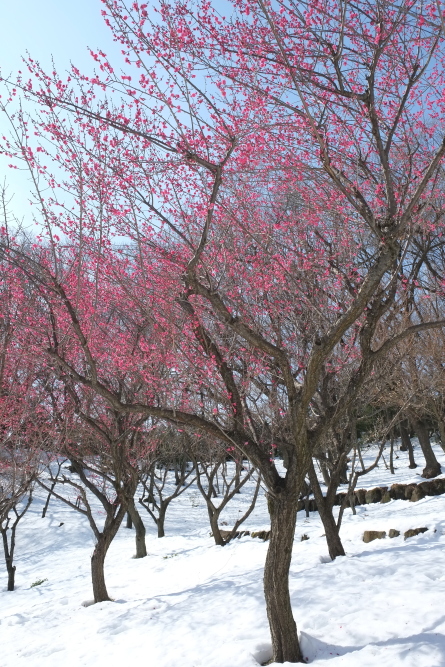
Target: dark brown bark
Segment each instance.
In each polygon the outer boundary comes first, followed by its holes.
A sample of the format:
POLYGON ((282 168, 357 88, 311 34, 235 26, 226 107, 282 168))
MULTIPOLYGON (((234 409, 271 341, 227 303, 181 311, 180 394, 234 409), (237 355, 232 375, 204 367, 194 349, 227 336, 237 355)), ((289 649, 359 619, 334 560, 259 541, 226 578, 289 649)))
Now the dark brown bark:
POLYGON ((335 502, 335 494, 338 487, 338 482, 335 477, 340 476, 343 466, 342 462, 339 462, 338 471, 334 470, 331 475, 331 481, 326 496, 324 496, 319 483, 314 466, 312 461, 309 471, 309 477, 322 523, 324 528, 329 554, 332 560, 339 556, 344 556, 345 552, 340 537, 338 528, 333 513, 333 509, 335 502))
POLYGON ((165 537, 165 518, 168 507, 171 501, 178 494, 165 498, 160 497, 157 501, 153 495, 150 501, 149 497, 139 499, 139 503, 146 509, 156 525, 158 538, 165 537), (152 508, 150 510, 150 504, 152 504, 152 508), (158 512, 156 516, 155 510, 158 512))
POLYGON ((438 425, 440 437, 440 444, 445 453, 445 423, 441 417, 439 417, 438 421, 438 425))
POLYGON ((394 461, 394 437, 392 433, 390 440, 390 470, 391 474, 395 474, 394 461))
POLYGON ((128 510, 126 518, 126 523, 125 527, 128 529, 132 529, 133 528, 133 524, 130 512, 128 510))
POLYGON ((47 512, 51 497, 55 488, 57 482, 56 480, 60 473, 62 466, 66 463, 66 459, 62 459, 64 460, 58 460, 58 466, 54 481, 53 482, 49 490, 45 504, 42 513, 41 518, 45 518, 47 512))
POLYGON ((148 466, 146 470, 140 477, 140 481, 146 494, 139 498, 139 502, 147 511, 154 522, 157 528, 158 537, 165 537, 165 518, 167 510, 171 501, 180 495, 191 486, 194 480, 193 473, 193 468, 187 472, 186 467, 186 462, 181 463, 180 472, 180 477, 177 476, 178 468, 174 468, 175 474, 175 490, 170 496, 164 496, 164 489, 169 476, 169 465, 164 464, 158 465, 153 462, 148 466))
POLYGON ((103 534, 97 541, 91 560, 91 568, 93 592, 95 603, 112 600, 110 599, 106 586, 104 568, 105 559, 111 540, 105 538, 103 534))
POLYGON ((234 476, 229 475, 227 471, 226 464, 219 461, 212 464, 207 464, 203 462, 199 463, 195 459, 196 479, 198 488, 206 503, 212 533, 216 545, 223 546, 229 542, 234 536, 240 525, 246 520, 253 510, 256 502, 260 485, 261 477, 259 474, 255 492, 250 505, 245 514, 238 519, 227 536, 223 537, 219 528, 219 518, 222 512, 227 505, 233 498, 236 493, 240 493, 242 488, 253 475, 254 467, 243 477, 241 477, 241 469, 236 468, 234 476), (212 501, 214 485, 214 481, 222 465, 223 467, 223 480, 222 499, 218 506, 212 501), (204 475, 207 481, 207 489, 202 483, 202 476, 204 475))
POLYGON ((289 574, 295 530, 297 510, 297 497, 284 491, 274 496, 268 494, 268 508, 270 517, 271 529, 270 540, 264 570, 264 589, 267 612, 271 633, 273 653, 273 661, 278 663, 289 662, 294 663, 303 662, 301 650, 299 644, 296 624, 293 616, 289 591, 289 574))
POLYGON ((415 463, 413 447, 407 426, 404 424, 400 424, 400 429, 402 444, 400 448, 401 451, 408 451, 409 457, 409 468, 412 469, 416 468, 417 464, 415 463))
POLYGON ((236 466, 236 472, 235 485, 237 488, 236 493, 240 494, 241 492, 239 487, 241 480, 242 461, 241 461, 237 459, 235 462, 236 466))
POLYGON ((320 467, 324 482, 327 487, 329 486, 330 482, 330 476, 328 466, 326 462, 322 460, 320 462, 320 467))
POLYGON ((122 504, 113 518, 111 514, 106 517, 104 528, 102 532, 96 534, 96 543, 91 560, 91 568, 93 592, 95 603, 107 601, 111 600, 108 594, 106 586, 104 568, 105 560, 109 547, 117 532, 124 518, 126 509, 122 504))
POLYGON ((413 418, 411 421, 419 441, 425 460, 426 465, 422 473, 422 477, 429 479, 441 474, 441 467, 435 456, 433 449, 432 449, 427 427, 423 420, 413 418))
POLYGON ((48 508, 51 497, 56 484, 54 481, 47 496, 47 498, 44 506, 42 512, 41 518, 45 518, 48 508))
POLYGON ((212 512, 210 508, 207 506, 210 524, 213 537, 216 545, 219 546, 224 546, 226 543, 221 534, 218 523, 219 513, 212 512))
POLYGON ((157 534, 158 538, 165 537, 165 521, 166 513, 169 503, 170 502, 161 501, 159 511, 158 517, 156 521, 157 529, 157 534))
POLYGON ((128 511, 127 516, 129 516, 131 521, 134 526, 135 530, 136 553, 135 558, 142 558, 147 556, 146 544, 145 540, 146 532, 145 526, 140 515, 135 506, 134 499, 131 499, 128 505, 128 511))
POLYGON ((14 591, 15 585, 15 578, 16 566, 13 565, 14 540, 14 536, 11 537, 11 546, 8 545, 8 539, 7 532, 8 528, 2 528, 1 531, 2 536, 6 567, 8 578, 7 591, 14 591))
POLYGON ((0 524, 0 530, 2 537, 5 560, 8 577, 7 591, 14 591, 15 585, 15 580, 16 566, 13 565, 15 545, 16 541, 16 531, 19 522, 29 508, 33 499, 31 492, 26 503, 21 512, 18 512, 15 505, 10 509, 15 515, 15 519, 10 527, 10 517, 6 516, 0 524), (10 537, 8 541, 8 533, 10 530, 10 537))

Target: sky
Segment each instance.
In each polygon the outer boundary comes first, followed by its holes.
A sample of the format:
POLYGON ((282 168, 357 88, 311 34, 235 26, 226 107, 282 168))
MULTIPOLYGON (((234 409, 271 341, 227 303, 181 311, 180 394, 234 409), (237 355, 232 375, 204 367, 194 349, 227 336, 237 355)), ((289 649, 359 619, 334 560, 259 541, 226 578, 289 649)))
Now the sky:
MULTIPOLYGON (((116 61, 120 48, 113 42, 111 34, 103 21, 101 14, 102 4, 100 0, 15 0, 15 2, 2 3, 0 35, 0 67, 3 77, 24 68, 21 59, 28 52, 33 59, 38 60, 45 67, 50 65, 52 55, 59 71, 66 70, 72 61, 81 71, 92 71, 93 62, 88 53, 88 47, 95 48, 99 47, 116 61)), ((29 204, 30 183, 26 174, 8 168, 9 160, 0 155, 0 182, 7 181, 9 194, 14 196, 10 207, 19 218, 25 217, 25 222, 31 223, 32 208, 29 204)), ((8 131, 8 125, 0 113, 0 137, 8 131)))

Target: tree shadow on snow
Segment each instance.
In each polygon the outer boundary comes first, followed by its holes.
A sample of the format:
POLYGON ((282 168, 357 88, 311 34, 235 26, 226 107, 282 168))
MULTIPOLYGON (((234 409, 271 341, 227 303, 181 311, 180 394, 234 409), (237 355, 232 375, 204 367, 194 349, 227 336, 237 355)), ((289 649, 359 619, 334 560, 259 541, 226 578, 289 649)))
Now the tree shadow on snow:
MULTIPOLYGON (((433 630, 445 622, 445 616, 443 616, 430 627, 426 629, 422 632, 405 637, 397 637, 386 640, 371 642, 368 644, 352 646, 344 646, 326 643, 302 631, 300 634, 300 641, 303 654, 309 663, 315 660, 327 660, 352 653, 359 652, 368 646, 375 647, 386 648, 390 646, 395 646, 406 647, 401 653, 400 657, 403 659, 408 655, 413 655, 413 649, 417 651, 423 646, 431 648, 433 646, 437 648, 440 655, 440 664, 445 664, 445 635, 441 632, 435 633, 433 630)), ((360 661, 358 656, 358 665, 360 661)))

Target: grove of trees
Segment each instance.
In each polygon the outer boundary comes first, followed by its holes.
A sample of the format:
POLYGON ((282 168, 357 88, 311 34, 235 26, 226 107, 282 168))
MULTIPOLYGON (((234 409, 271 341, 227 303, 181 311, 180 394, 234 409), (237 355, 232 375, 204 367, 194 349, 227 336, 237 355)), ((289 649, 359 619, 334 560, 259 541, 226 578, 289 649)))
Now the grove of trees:
POLYGON ((39 233, 34 239, 23 233, 4 199, 0 244, 2 312, 0 322, 0 492, 10 499, 2 524, 35 482, 87 517, 97 543, 91 562, 95 602, 109 600, 104 574, 104 557, 127 512, 136 529, 137 556, 146 556, 144 519, 150 515, 163 536, 165 511, 190 482, 195 481, 204 497, 216 543, 225 545, 217 524, 220 511, 252 476, 266 489, 271 531, 264 573, 264 591, 275 663, 303 661, 289 593, 289 573, 299 499, 313 489, 332 560, 345 554, 333 508, 339 485, 352 483, 347 460, 358 467, 365 438, 392 443, 399 436, 407 449, 415 433, 427 463, 422 474, 428 479, 442 473, 429 439, 435 431, 445 449, 444 328, 445 324, 444 179, 445 135, 445 18, 441 3, 328 0, 317 1, 235 0, 225 6, 192 0, 143 4, 103 0, 103 17, 123 51, 122 63, 111 63, 103 51, 92 52, 97 74, 88 77, 74 66, 68 74, 44 70, 30 56, 16 78, 3 78, 0 108, 10 122, 11 134, 2 140, 2 151, 14 165, 29 170, 39 233), (88 493, 101 503, 106 517, 102 528, 93 518, 88 493), (163 491, 168 470, 176 475, 176 489, 170 497, 163 491), (226 468, 227 458, 236 462, 234 475, 226 468), (324 492, 316 473, 319 466, 327 488, 324 492), (145 492, 134 500, 140 482, 145 492))

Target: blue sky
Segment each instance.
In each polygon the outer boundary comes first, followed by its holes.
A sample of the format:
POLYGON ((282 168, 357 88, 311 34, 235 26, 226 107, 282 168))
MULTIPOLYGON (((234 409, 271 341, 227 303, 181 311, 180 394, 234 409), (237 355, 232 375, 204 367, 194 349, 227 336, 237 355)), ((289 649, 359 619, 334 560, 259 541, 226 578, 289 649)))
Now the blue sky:
MULTIPOLYGON (((113 41, 110 31, 105 25, 101 15, 102 3, 98 0, 15 0, 15 2, 2 3, 0 36, 0 68, 4 76, 23 68, 21 58, 27 52, 45 67, 50 65, 52 55, 59 70, 68 69, 71 60, 82 71, 92 70, 93 64, 88 52, 88 47, 99 47, 111 56, 115 63, 119 53, 119 48, 113 41)), ((30 187, 26 175, 7 168, 8 160, 0 156, 0 177, 1 183, 6 176, 10 194, 15 194, 11 207, 19 217, 30 219, 31 208, 27 202, 30 187)), ((0 134, 4 135, 7 129, 4 118, 0 117, 0 134)))

